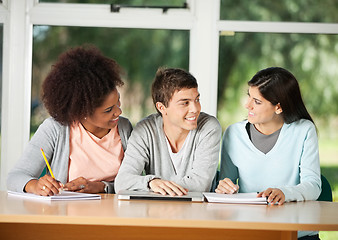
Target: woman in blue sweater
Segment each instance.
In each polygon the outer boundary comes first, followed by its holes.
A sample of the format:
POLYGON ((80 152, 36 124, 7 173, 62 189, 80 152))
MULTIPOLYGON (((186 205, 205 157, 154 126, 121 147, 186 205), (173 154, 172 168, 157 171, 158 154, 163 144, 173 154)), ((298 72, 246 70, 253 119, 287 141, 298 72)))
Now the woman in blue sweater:
MULTIPOLYGON (((224 134, 221 149, 221 162, 219 180, 216 192, 230 194, 238 192, 259 192, 258 197, 268 197, 268 203, 281 205, 285 202, 293 201, 316 200, 321 192, 320 167, 318 149, 318 142, 315 125, 303 102, 297 80, 292 74, 283 68, 273 67, 259 71, 249 82, 248 99, 245 106, 248 110, 248 119, 234 124, 228 127, 224 134)), ((314 235, 311 239, 318 239, 318 235, 314 235)))

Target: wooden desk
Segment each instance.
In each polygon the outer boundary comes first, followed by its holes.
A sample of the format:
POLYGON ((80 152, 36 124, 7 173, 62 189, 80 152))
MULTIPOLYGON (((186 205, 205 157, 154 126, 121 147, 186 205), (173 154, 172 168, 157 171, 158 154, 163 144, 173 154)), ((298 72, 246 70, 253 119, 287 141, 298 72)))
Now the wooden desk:
POLYGON ((307 201, 309 202, 288 203, 281 206, 251 205, 203 203, 152 201, 118 201, 115 195, 103 195, 102 200, 52 202, 38 201, 9 196, 4 192, 0 192, 0 238, 8 240, 15 239, 79 239, 83 240, 88 239, 103 240, 112 239, 181 239, 187 240, 226 239, 297 239, 297 230, 307 230, 338 231, 338 203, 307 201))

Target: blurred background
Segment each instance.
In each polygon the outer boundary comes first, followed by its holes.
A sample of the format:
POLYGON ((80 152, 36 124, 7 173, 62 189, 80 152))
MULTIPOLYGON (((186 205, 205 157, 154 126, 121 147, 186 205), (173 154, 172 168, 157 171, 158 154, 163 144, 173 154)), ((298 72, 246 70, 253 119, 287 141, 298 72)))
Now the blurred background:
MULTIPOLYGON (((338 66, 338 35, 311 34, 244 33, 220 32, 217 116, 224 130, 231 124, 246 118, 246 111, 242 104, 246 98, 247 82, 258 70, 272 66, 284 67, 293 73, 299 81, 305 103, 318 128, 322 174, 328 179, 333 189, 334 201, 338 201, 338 66)), ((182 30, 159 30, 50 26, 38 26, 34 25, 32 93, 31 106, 31 135, 35 132, 40 123, 48 116, 40 100, 40 89, 43 81, 59 54, 72 47, 88 43, 96 45, 106 56, 113 58, 121 65, 125 72, 123 77, 125 84, 120 90, 123 114, 134 124, 147 115, 155 111, 150 94, 150 86, 158 66, 175 67, 189 69, 189 32, 182 30)), ((278 1, 256 0, 221 0, 221 20, 300 22, 338 23, 338 0, 288 0, 278 1)), ((163 1, 135 0, 131 1, 103 0, 72 0, 63 2, 84 3, 119 3, 135 5, 174 5, 181 6, 185 1, 179 0, 163 1)), ((338 232, 320 232, 321 239, 338 239, 338 232)), ((201 96, 201 105, 208 96, 201 96)), ((40 2, 62 2, 60 1, 44 0, 40 2)), ((0 26, 0 34, 2 34, 2 26, 0 26)))

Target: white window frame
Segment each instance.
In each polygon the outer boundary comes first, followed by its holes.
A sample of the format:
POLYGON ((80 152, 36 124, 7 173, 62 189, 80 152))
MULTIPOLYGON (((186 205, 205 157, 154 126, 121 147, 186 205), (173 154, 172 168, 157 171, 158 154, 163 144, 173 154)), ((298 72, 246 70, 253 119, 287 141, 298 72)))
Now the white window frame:
POLYGON ((162 9, 121 9, 119 13, 110 13, 110 5, 97 4, 40 3, 36 0, 4 0, 0 8, 0 21, 3 25, 4 36, 3 43, 3 54, 2 111, 0 183, 0 190, 5 190, 7 174, 17 161, 29 139, 30 125, 30 115, 31 91, 33 25, 78 26, 124 28, 167 29, 190 31, 189 61, 189 70, 198 80, 202 101, 202 110, 216 116, 217 104, 217 93, 219 42, 219 32, 223 31, 244 32, 257 32, 306 33, 321 33, 338 34, 338 24, 332 23, 303 23, 281 22, 235 21, 220 20, 220 0, 207 1, 203 0, 188 0, 189 9, 171 9, 166 13, 162 13, 162 9))

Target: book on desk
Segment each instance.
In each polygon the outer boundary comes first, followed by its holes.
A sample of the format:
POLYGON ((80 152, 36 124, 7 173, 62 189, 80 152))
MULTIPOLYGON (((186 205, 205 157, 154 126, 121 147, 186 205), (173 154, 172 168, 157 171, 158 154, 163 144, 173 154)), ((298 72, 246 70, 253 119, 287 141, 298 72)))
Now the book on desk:
POLYGON ((267 198, 265 197, 257 197, 257 193, 244 193, 226 194, 212 193, 208 192, 204 192, 203 194, 207 200, 208 202, 221 203, 230 203, 249 204, 267 204, 267 198))
POLYGON ((37 200, 50 201, 63 201, 68 200, 66 201, 73 200, 97 200, 101 199, 101 196, 97 194, 82 193, 76 192, 66 191, 62 191, 58 194, 51 196, 42 196, 30 193, 16 192, 12 191, 8 191, 8 196, 25 198, 37 200))

